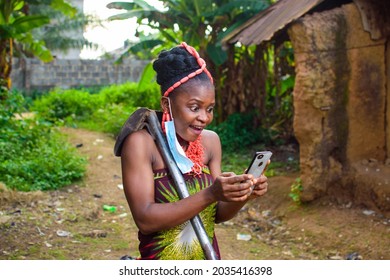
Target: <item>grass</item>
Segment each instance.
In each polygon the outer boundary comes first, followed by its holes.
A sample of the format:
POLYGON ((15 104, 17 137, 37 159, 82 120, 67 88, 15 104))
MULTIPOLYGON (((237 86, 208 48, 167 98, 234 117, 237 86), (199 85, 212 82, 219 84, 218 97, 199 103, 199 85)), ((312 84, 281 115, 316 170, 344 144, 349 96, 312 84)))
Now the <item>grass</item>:
POLYGON ((61 249, 52 249, 48 251, 48 254, 51 258, 47 258, 50 259, 61 260, 65 260, 69 259, 64 253, 64 249, 60 248, 61 249))
POLYGON ((125 250, 123 249, 128 249, 129 245, 127 240, 118 240, 117 242, 112 244, 111 247, 112 250, 116 251, 125 250))

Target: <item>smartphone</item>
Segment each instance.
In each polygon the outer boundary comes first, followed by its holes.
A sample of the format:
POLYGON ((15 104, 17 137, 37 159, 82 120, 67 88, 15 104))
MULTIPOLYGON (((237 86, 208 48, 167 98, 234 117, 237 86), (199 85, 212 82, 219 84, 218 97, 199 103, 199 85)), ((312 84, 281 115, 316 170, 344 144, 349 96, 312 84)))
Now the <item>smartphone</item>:
POLYGON ((248 174, 252 174, 255 178, 259 178, 262 174, 263 173, 266 166, 272 155, 272 152, 268 151, 262 151, 260 152, 256 152, 246 172, 248 174))

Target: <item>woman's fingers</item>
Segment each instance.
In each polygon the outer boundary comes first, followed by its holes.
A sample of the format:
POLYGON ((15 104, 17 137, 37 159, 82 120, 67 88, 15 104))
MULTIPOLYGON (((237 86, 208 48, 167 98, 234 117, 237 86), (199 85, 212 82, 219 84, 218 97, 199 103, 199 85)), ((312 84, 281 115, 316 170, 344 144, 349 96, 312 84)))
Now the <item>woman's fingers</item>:
POLYGON ((224 183, 230 184, 234 184, 253 179, 253 175, 249 174, 247 174, 235 175, 234 173, 230 172, 225 172, 220 175, 221 179, 224 183))
POLYGON ((220 192, 221 200, 228 201, 246 201, 249 197, 253 198, 257 197, 262 196, 268 191, 268 186, 267 177, 264 175, 262 175, 258 178, 253 178, 253 176, 249 174, 245 174, 237 175, 231 172, 222 173, 217 179, 218 183, 220 187, 220 192))
POLYGON ((253 194, 257 196, 261 196, 265 194, 266 193, 268 189, 268 186, 267 177, 263 175, 259 178, 258 177, 258 181, 255 186, 253 190, 253 194))
POLYGON ((248 174, 235 175, 234 173, 230 172, 226 172, 217 177, 216 181, 216 185, 220 186, 221 195, 221 199, 227 201, 242 201, 248 198, 251 192, 251 188, 254 184, 253 180, 253 176, 248 174))

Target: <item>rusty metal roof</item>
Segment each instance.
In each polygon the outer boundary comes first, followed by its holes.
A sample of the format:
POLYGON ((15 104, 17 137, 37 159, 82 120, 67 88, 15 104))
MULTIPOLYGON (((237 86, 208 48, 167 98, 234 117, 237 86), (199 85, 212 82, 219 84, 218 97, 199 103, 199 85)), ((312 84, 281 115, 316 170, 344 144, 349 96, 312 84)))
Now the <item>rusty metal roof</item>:
MULTIPOLYGON (((222 40, 222 44, 232 44, 239 42, 245 45, 257 45, 264 41, 270 40, 276 32, 286 27, 288 24, 302 16, 323 2, 329 2, 340 3, 344 1, 308 0, 280 0, 250 19, 242 25, 234 30, 222 40)), ((387 0, 353 0, 360 12, 362 18, 364 29, 370 33, 373 40, 383 39, 390 36, 390 7, 387 0)))
POLYGON ((259 44, 263 41, 269 40, 278 31, 294 20, 300 17, 325 0, 279 0, 279 1, 253 17, 241 26, 236 29, 223 40, 223 44, 230 44, 238 42, 238 41, 245 45, 259 44))

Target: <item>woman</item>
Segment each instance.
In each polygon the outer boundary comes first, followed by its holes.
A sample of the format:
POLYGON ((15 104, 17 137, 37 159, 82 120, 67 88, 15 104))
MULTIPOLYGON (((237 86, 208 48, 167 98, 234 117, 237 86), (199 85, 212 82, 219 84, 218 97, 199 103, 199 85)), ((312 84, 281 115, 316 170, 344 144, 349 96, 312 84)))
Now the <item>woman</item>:
POLYGON ((180 145, 178 152, 182 152, 184 159, 182 171, 190 196, 180 200, 175 190, 174 184, 163 159, 153 139, 146 129, 137 131, 127 136, 123 143, 121 152, 123 180, 125 194, 135 222, 139 230, 139 241, 140 259, 204 259, 205 257, 189 220, 199 214, 216 253, 220 257, 217 241, 214 232, 214 224, 231 219, 250 199, 264 195, 267 190, 267 177, 254 178, 248 174, 236 175, 230 172, 221 173, 221 144, 217 134, 204 128, 212 122, 215 103, 215 92, 212 78, 203 61, 193 47, 183 44, 168 51, 163 51, 153 65, 162 94, 161 105, 163 113, 162 127, 165 134, 175 137, 180 145))

